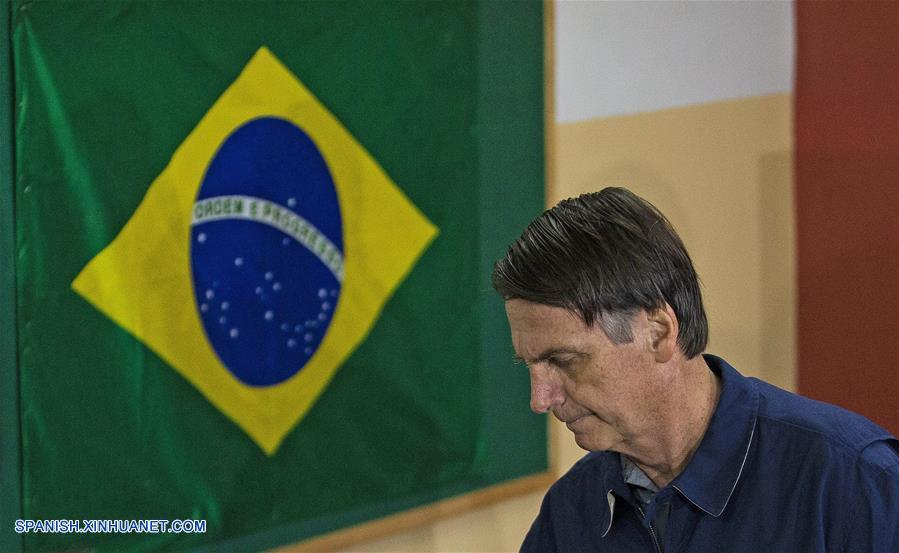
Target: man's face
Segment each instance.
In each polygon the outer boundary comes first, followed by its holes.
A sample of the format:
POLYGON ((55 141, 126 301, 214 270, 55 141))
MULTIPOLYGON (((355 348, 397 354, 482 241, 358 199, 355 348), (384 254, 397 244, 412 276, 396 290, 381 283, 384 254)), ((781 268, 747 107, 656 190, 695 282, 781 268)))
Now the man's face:
POLYGON ((648 329, 645 313, 635 315, 633 326, 634 340, 630 343, 614 345, 598 324, 589 327, 575 314, 565 309, 514 299, 506 302, 506 309, 516 356, 528 364, 531 382, 531 409, 539 414, 549 410, 573 432, 578 446, 590 451, 609 450, 628 452, 630 447, 660 417, 654 400, 665 385, 664 375, 645 346, 648 329))

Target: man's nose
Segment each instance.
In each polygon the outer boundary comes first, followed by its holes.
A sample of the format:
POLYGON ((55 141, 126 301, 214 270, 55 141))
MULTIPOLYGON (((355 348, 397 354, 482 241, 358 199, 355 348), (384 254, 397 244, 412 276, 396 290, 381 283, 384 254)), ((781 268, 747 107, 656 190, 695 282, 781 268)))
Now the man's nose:
POLYGON ((536 413, 544 413, 554 406, 561 405, 564 401, 564 393, 558 377, 553 371, 545 367, 535 366, 530 369, 531 389, 531 397, 530 408, 536 413))

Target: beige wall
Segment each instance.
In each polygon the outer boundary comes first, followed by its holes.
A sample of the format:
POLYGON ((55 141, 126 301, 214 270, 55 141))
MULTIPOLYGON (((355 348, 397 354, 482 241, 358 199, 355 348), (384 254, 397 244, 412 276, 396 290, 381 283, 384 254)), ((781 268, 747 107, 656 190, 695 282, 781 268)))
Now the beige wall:
MULTIPOLYGON (((653 203, 668 217, 681 236, 694 261, 700 279, 710 326, 709 352, 719 354, 745 374, 759 377, 787 389, 795 388, 795 245, 792 194, 792 97, 787 93, 696 105, 634 115, 604 118, 559 125, 556 129, 556 187, 550 192, 549 203, 611 185, 625 186, 653 203)), ((560 468, 566 468, 582 455, 562 425, 553 429, 553 449, 560 468)))
POLYGON ((462 515, 438 521, 414 530, 394 535, 384 539, 357 545, 345 551, 354 553, 393 552, 508 552, 517 551, 530 524, 537 512, 544 492, 540 491, 501 502, 491 506, 471 511, 462 515))

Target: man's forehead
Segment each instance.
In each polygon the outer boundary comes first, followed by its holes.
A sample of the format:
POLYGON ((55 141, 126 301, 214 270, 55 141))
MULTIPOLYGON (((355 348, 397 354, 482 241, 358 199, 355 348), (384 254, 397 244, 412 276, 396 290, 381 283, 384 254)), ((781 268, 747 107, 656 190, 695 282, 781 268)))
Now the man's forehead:
POLYGON ((584 343, 591 338, 592 332, 577 315, 565 309, 516 299, 506 301, 506 308, 516 357, 526 362, 533 362, 548 358, 555 354, 569 353, 580 354, 585 351, 584 343))
POLYGON ((577 326, 586 329, 586 326, 577 314, 565 308, 537 303, 521 299, 510 299, 505 302, 505 307, 510 324, 544 325, 551 326, 557 325, 568 326, 577 326))

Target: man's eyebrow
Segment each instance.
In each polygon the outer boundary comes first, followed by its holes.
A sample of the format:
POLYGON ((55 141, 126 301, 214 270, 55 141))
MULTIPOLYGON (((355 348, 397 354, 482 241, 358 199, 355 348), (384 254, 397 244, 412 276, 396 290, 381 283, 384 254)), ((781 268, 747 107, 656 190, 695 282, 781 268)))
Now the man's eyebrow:
POLYGON ((579 358, 589 357, 589 354, 578 350, 562 347, 557 348, 551 348, 546 350, 532 360, 527 360, 515 353, 514 358, 515 362, 528 364, 531 363, 543 362, 557 355, 563 354, 568 355, 574 355, 579 358))

